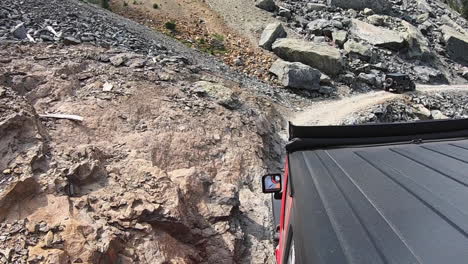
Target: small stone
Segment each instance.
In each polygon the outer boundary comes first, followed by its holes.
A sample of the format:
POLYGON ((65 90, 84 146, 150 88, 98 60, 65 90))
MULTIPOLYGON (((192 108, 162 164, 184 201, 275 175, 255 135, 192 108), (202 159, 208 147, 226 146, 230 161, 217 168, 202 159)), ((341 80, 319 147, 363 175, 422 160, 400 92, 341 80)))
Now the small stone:
POLYGON ((429 13, 425 13, 420 15, 417 17, 417 22, 421 24, 425 22, 429 19, 429 13))
POLYGON ((319 11, 324 10, 327 6, 325 4, 311 3, 307 3, 307 7, 308 11, 319 11))
POLYGON ((442 119, 448 119, 448 117, 444 115, 441 111, 437 110, 433 110, 432 112, 431 110, 431 114, 432 118, 437 120, 442 119))
POLYGON ((258 0, 260 1, 256 4, 256 8, 257 7, 264 10, 271 12, 275 11, 276 7, 276 6, 273 0, 258 0))
POLYGON ((113 88, 113 84, 106 82, 103 86, 103 92, 110 92, 113 88))
POLYGON ((52 246, 54 239, 54 235, 52 231, 49 231, 46 235, 44 239, 44 247, 48 247, 47 248, 52 246))
POLYGON ((27 33, 26 29, 24 25, 24 23, 21 23, 12 28, 10 32, 12 33, 15 38, 22 39, 26 39, 27 37, 27 33))
POLYGON ((425 105, 418 104, 413 106, 414 110, 414 112, 419 118, 423 120, 430 119, 431 115, 432 115, 430 110, 425 107, 423 106, 425 105))
POLYGON ((291 20, 292 15, 290 10, 285 8, 280 7, 279 12, 278 10, 278 15, 282 17, 284 17, 289 20, 290 18, 291 20))
POLYGON ((3 172, 3 174, 7 175, 12 173, 12 170, 10 169, 5 169, 3 172))
POLYGON ((66 45, 76 45, 81 44, 81 41, 73 37, 69 36, 63 39, 63 43, 66 45))
POLYGON ((343 47, 343 46, 346 41, 348 37, 348 35, 347 31, 341 30, 337 31, 335 31, 332 33, 332 37, 336 45, 340 46, 338 47, 343 47))

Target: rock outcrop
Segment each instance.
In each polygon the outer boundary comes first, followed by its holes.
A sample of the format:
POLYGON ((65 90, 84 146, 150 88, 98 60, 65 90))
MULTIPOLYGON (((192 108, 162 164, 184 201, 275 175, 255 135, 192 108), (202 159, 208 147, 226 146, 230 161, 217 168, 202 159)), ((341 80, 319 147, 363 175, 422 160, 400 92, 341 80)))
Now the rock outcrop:
POLYGON ((326 44, 314 43, 302 40, 292 39, 279 39, 272 46, 274 53, 283 59, 292 62, 300 62, 310 66, 332 76, 336 75, 342 70, 342 64, 341 55, 339 50, 326 44))

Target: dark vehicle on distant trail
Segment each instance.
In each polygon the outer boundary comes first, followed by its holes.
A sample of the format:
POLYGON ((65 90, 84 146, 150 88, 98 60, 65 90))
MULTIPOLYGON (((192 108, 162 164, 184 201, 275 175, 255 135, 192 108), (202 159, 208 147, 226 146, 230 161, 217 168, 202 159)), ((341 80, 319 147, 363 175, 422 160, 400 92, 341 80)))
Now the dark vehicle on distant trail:
POLYGON ((427 121, 412 123, 379 124, 348 126, 301 127, 290 124, 290 143, 286 145, 287 154, 284 174, 265 175, 262 179, 263 193, 272 193, 273 211, 279 239, 275 252, 277 264, 388 264, 419 263, 438 264, 442 263, 459 264, 468 264, 468 118, 459 120, 427 121))
POLYGON ((386 79, 384 85, 385 90, 398 93, 402 93, 406 91, 412 91, 416 90, 416 86, 415 84, 407 74, 397 73, 391 73, 386 75, 386 79))

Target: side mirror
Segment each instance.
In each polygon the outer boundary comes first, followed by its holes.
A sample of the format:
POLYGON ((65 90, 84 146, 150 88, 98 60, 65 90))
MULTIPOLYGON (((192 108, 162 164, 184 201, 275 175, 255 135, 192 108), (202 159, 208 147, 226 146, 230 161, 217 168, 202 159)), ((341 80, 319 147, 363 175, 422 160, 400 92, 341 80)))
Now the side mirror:
POLYGON ((281 174, 270 174, 262 177, 262 192, 265 193, 276 193, 281 191, 282 189, 282 178, 281 174))

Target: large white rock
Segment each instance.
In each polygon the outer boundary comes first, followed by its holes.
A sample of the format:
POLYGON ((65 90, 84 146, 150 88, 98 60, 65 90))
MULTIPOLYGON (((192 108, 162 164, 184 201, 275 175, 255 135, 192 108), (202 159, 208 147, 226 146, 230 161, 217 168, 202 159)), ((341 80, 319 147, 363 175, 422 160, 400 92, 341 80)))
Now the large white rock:
POLYGON ((391 8, 391 2, 388 0, 327 0, 328 5, 340 7, 346 9, 364 10, 365 8, 369 8, 378 13, 387 13, 391 8))
POLYGON ((289 62, 278 59, 272 66, 270 69, 270 72, 276 75, 282 84, 286 87, 313 90, 318 90, 320 87, 321 72, 309 66, 299 62, 289 62))
POLYGON ((265 28, 262 34, 259 42, 259 46, 267 50, 271 50, 272 46, 273 43, 279 38, 283 38, 287 35, 281 23, 271 23, 273 24, 268 24, 265 28))
POLYGON ((342 58, 340 50, 325 43, 313 43, 308 41, 296 39, 290 39, 286 38, 284 39, 280 39, 273 43, 273 50, 276 55, 285 60, 293 62, 300 62, 310 66, 330 75, 335 76, 342 70, 342 58))
POLYGON ((352 54, 356 54, 366 59, 368 59, 372 57, 372 47, 368 45, 354 41, 355 40, 348 40, 344 45, 344 50, 348 53, 352 54))
POLYGON ((351 35, 353 35, 375 46, 382 47, 390 49, 397 50, 405 46, 405 41, 401 35, 398 32, 369 24, 356 19, 352 19, 352 25, 350 31, 351 35))
POLYGON ((463 63, 463 64, 468 65, 468 35, 460 33, 453 29, 445 25, 440 28, 443 34, 446 45, 446 49, 449 56, 453 59, 463 63))
POLYGON ((431 52, 428 41, 426 38, 416 27, 405 21, 402 21, 402 25, 405 27, 405 31, 402 35, 404 39, 405 39, 409 46, 408 54, 410 58, 427 58, 431 57, 431 52))

